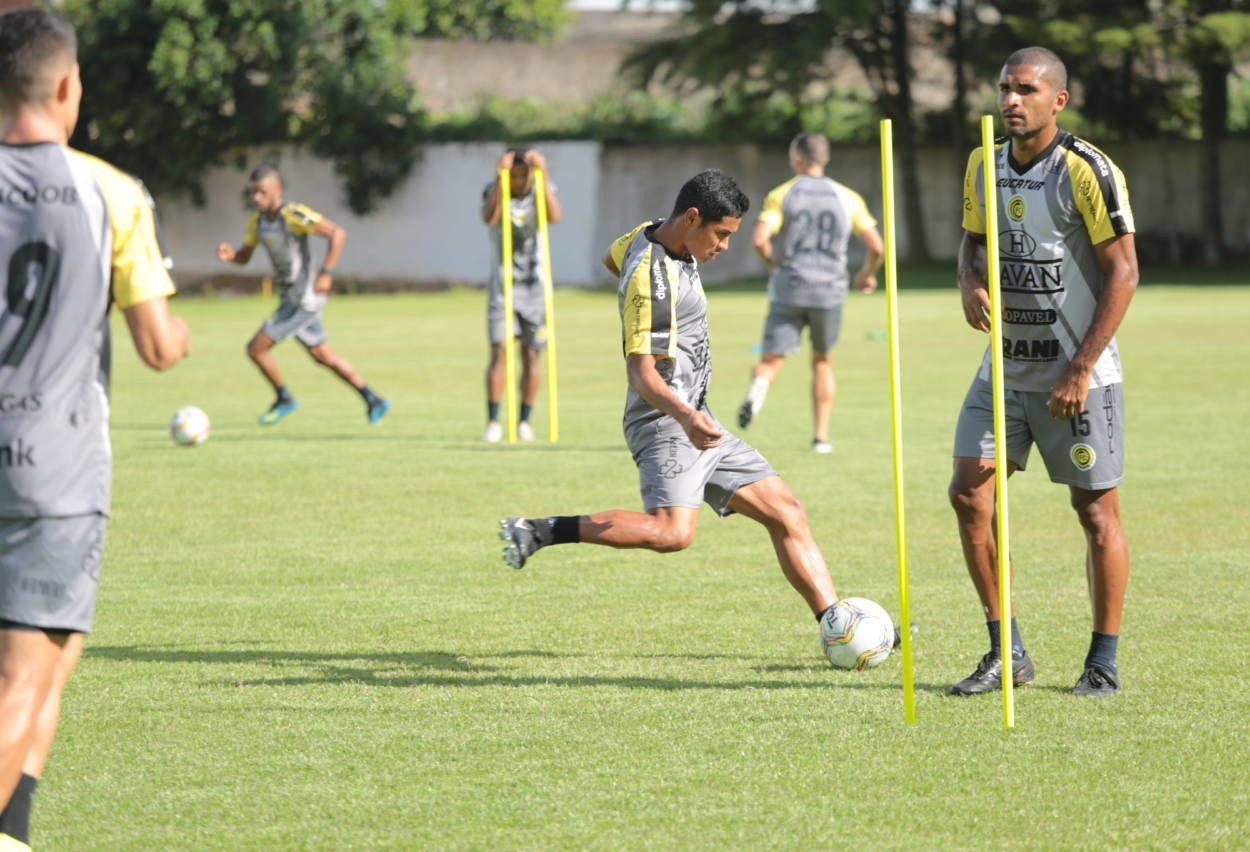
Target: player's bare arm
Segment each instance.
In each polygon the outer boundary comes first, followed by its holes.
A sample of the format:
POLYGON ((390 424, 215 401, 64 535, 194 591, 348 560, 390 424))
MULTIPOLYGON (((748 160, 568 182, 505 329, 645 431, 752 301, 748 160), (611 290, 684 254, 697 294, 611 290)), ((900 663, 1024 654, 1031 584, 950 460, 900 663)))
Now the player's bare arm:
POLYGON ((762 261, 771 268, 773 264, 772 246, 773 230, 766 221, 757 221, 753 232, 752 239, 753 248, 762 261))
POLYGON ((248 245, 244 245, 237 248, 226 242, 221 242, 217 249, 217 255, 218 259, 224 262, 229 262, 238 265, 245 265, 249 262, 255 246, 248 245))
POLYGON ((142 361, 148 366, 159 371, 167 370, 191 353, 191 338, 188 328, 182 318, 169 312, 167 300, 162 297, 141 302, 125 309, 123 313, 137 353, 142 361))
POLYGON ((985 278, 985 236, 965 231, 960 246, 958 256, 958 280, 965 319, 972 328, 984 332, 990 332, 989 313, 990 306, 987 282, 985 278))
POLYGON ((856 236, 865 247, 865 257, 853 280, 853 284, 861 293, 871 293, 878 287, 878 281, 876 275, 882 264, 884 257, 884 245, 882 237, 875 227, 870 227, 858 232, 856 236))
POLYGON ((657 357, 649 354, 630 354, 627 360, 628 381, 632 389, 654 408, 674 418, 682 427, 693 445, 700 450, 717 446, 724 434, 706 413, 689 407, 674 396, 656 368, 657 357))
MULTIPOLYGON (((498 224, 500 217, 500 187, 497 179, 487 194, 482 206, 481 215, 484 223, 490 227, 498 224)), ((513 151, 506 151, 497 161, 495 170, 497 176, 500 170, 510 170, 515 159, 513 151)))
POLYGON ((329 219, 323 218, 314 226, 313 233, 328 239, 328 247, 320 270, 314 283, 314 292, 319 293, 326 293, 331 290, 333 271, 338 262, 345 244, 346 236, 346 230, 329 219))
POLYGON ((562 208, 556 193, 553 189, 550 178, 550 174, 545 157, 536 150, 530 150, 525 157, 525 162, 533 169, 542 169, 545 175, 544 186, 544 196, 547 212, 547 224, 557 224, 562 217, 562 208))
POLYGON ((1088 393, 1091 374, 1098 359, 1114 336, 1125 314, 1137 286, 1139 275, 1133 234, 1129 233, 1112 238, 1094 246, 1095 255, 1105 276, 1106 283, 1097 303, 1091 323, 1081 343, 1065 371, 1051 392, 1048 402, 1048 411, 1055 419, 1066 419, 1077 416, 1083 408, 1088 393))

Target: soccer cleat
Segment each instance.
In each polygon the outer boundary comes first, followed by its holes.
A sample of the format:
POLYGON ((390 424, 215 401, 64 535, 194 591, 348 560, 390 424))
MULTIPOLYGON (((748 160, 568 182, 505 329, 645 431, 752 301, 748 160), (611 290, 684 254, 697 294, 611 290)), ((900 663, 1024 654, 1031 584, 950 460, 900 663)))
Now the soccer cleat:
POLYGON ((833 447, 830 442, 814 439, 811 446, 812 453, 821 454, 829 454, 833 453, 833 447))
POLYGON ((368 407, 367 416, 370 424, 378 424, 391 408, 391 402, 387 399, 380 399, 378 402, 368 407))
POLYGON ((517 436, 520 441, 527 442, 531 442, 535 440, 535 434, 532 427, 528 421, 520 421, 517 425, 517 436))
POLYGON ((1085 670, 1072 691, 1073 695, 1088 697, 1102 697, 1112 695, 1119 691, 1119 683, 1116 673, 1096 664, 1090 664, 1085 670))
POLYGON ((740 428, 747 428, 762 408, 770 385, 769 381, 763 377, 755 377, 752 382, 746 397, 738 409, 737 420, 740 428))
MULTIPOLYGON (((970 696, 1001 689, 1002 660, 992 652, 987 652, 980 661, 976 669, 971 675, 951 687, 949 691, 952 695, 970 696)), ((1013 657, 1013 686, 1023 686, 1032 682, 1035 674, 1034 664, 1025 652, 1020 658, 1013 657)))
POLYGON ((489 443, 498 443, 502 437, 502 425, 497 421, 490 421, 482 435, 482 441, 489 443))
POLYGON ((298 403, 295 399, 290 399, 285 401, 277 401, 265 413, 261 415, 258 421, 261 425, 271 425, 275 424, 282 419, 293 412, 298 408, 298 403))
POLYGON ((503 550, 503 559, 510 567, 519 570, 524 566, 528 558, 542 546, 531 521, 521 517, 511 516, 499 521, 499 538, 505 542, 503 550))

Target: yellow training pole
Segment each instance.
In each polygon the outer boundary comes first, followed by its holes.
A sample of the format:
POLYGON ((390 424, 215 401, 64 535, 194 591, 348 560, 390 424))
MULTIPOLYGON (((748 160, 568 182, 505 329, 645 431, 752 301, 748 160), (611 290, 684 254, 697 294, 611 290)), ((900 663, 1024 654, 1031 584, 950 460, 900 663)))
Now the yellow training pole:
POLYGON ((547 378, 549 439, 553 444, 559 441, 558 389, 553 274, 551 263, 547 209, 545 193, 545 176, 542 169, 534 169, 534 189, 536 204, 537 223, 543 273, 543 285, 547 347, 547 378))
POLYGON ((884 238, 884 270, 886 286, 894 485, 895 519, 899 588, 903 691, 905 721, 909 724, 916 724, 913 663, 906 540, 902 446, 901 383, 898 334, 896 241, 895 232, 892 121, 884 118, 880 123, 883 220, 884 238))
POLYGON ((984 199, 987 256, 986 267, 990 304, 991 357, 995 446, 995 493, 1000 630, 1000 654, 1002 665, 1002 706, 1004 723, 1007 728, 1014 728, 1014 685, 1010 622, 1012 613, 1008 503, 1008 469, 1003 368, 1001 288, 998 237, 998 201, 993 116, 984 115, 981 122, 984 199))
POLYGON ((505 364, 505 388, 504 403, 506 411, 507 439, 509 443, 517 443, 516 369, 514 355, 514 336, 515 332, 513 254, 510 177, 510 169, 499 169, 500 226, 501 230, 501 263, 504 306, 504 332, 503 349, 505 364))

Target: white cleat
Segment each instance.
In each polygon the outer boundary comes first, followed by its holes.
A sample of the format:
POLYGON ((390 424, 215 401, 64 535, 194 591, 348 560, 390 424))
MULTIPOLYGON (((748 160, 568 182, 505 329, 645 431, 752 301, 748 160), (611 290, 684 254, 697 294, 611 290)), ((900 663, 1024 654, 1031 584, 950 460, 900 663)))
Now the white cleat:
POLYGON ((498 443, 502 438, 502 427, 500 423, 496 421, 490 421, 482 435, 482 441, 489 443, 498 443))
POLYGON ((533 442, 535 439, 535 434, 532 427, 528 421, 520 421, 517 426, 517 436, 520 441, 525 442, 533 442))
POLYGON ((833 454, 833 445, 827 441, 813 440, 811 447, 812 452, 819 454, 833 454))

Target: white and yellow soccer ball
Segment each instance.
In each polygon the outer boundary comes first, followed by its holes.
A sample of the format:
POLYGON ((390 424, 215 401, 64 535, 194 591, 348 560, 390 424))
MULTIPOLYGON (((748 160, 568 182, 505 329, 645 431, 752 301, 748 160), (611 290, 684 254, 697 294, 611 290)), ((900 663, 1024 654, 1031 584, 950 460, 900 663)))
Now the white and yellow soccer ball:
POLYGON ((184 446, 195 446, 201 444, 210 436, 210 422, 206 413, 201 409, 195 406, 188 405, 177 410, 171 418, 169 425, 170 434, 177 443, 184 446))
POLYGON ((888 613, 878 604, 865 598, 851 597, 839 601, 827 611, 820 621, 820 642, 823 653, 834 667, 858 671, 877 666, 890 656, 894 642, 894 625, 888 613))

